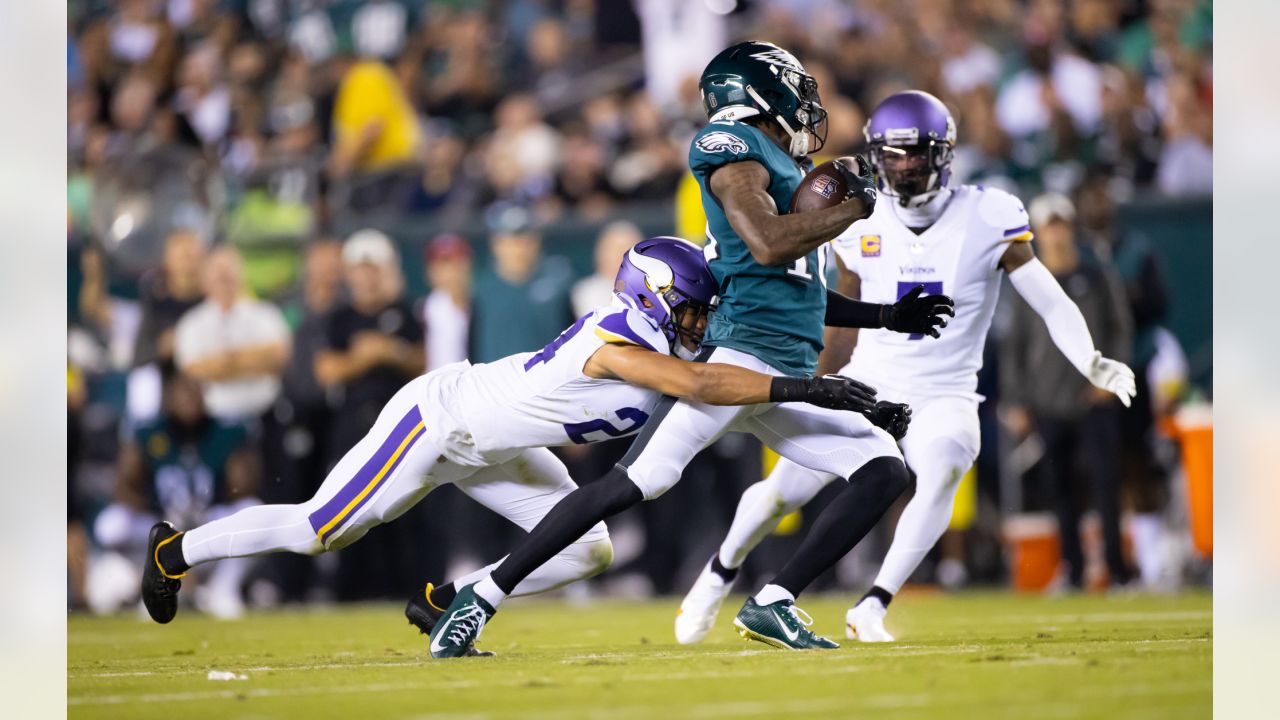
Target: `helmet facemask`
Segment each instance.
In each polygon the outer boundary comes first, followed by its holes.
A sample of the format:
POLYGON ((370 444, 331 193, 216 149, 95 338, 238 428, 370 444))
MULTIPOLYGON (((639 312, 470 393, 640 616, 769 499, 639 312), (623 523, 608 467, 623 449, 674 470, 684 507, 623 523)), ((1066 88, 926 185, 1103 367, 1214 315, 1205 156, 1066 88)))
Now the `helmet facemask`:
POLYGON ((873 144, 869 154, 871 163, 880 179, 879 185, 884 194, 898 198, 901 205, 917 205, 929 201, 944 184, 944 175, 951 161, 953 152, 951 144, 929 138, 921 142, 894 144, 887 142, 873 144))
POLYGON ((816 81, 813 77, 803 72, 771 64, 770 69, 778 76, 784 86, 793 94, 792 98, 780 97, 773 91, 758 93, 753 86, 747 86, 746 90, 753 100, 781 126, 790 138, 789 154, 795 158, 802 158, 819 151, 825 145, 828 129, 827 112, 821 104, 816 81), (795 105, 795 109, 790 118, 784 115, 786 107, 795 105))

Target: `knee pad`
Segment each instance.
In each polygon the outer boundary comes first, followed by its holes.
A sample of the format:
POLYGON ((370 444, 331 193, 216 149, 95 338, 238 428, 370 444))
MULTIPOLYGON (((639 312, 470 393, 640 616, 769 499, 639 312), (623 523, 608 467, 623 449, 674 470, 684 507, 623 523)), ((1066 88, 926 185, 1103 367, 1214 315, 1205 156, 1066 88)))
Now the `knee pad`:
POLYGON ((629 468, 618 468, 640 491, 645 501, 656 499, 673 487, 680 479, 683 468, 669 461, 658 459, 633 465, 629 468))
POLYGON ((575 554, 575 559, 583 568, 582 580, 599 574, 607 569, 612 563, 614 554, 613 547, 610 539, 607 535, 603 538, 587 541, 581 541, 572 546, 572 550, 575 554))
POLYGON ((926 450, 926 456, 911 466, 916 475, 917 494, 924 493, 949 496, 953 494, 961 479, 972 465, 975 459, 971 453, 952 440, 943 438, 931 443, 926 450))
POLYGON ((886 507, 904 493, 910 484, 910 477, 904 462, 897 457, 884 456, 871 459, 849 477, 849 483, 868 483, 876 490, 874 494, 877 502, 882 502, 886 507))

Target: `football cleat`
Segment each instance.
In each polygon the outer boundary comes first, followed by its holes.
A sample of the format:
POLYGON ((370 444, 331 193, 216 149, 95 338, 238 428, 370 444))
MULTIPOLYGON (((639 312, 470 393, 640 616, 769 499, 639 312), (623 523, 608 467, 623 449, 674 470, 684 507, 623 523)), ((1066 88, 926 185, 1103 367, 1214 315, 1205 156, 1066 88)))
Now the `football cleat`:
POLYGON ((814 622, 811 617, 789 600, 783 600, 764 606, 758 605, 753 598, 748 598, 734 620, 740 636, 748 640, 755 640, 778 648, 795 650, 828 649, 840 648, 838 644, 824 637, 816 635, 808 629, 814 622))
POLYGON ((177 594, 181 586, 180 578, 186 574, 172 575, 166 573, 160 564, 158 553, 160 547, 178 537, 182 534, 169 522, 158 522, 151 528, 148 540, 147 552, 142 575, 141 592, 143 603, 149 615, 155 622, 163 624, 169 623, 175 616, 178 608, 177 594))
POLYGON ((864 599, 846 612, 846 637, 863 642, 892 642, 896 639, 884 628, 884 620, 887 610, 878 598, 869 597, 864 599))
POLYGON ((682 601, 675 620, 675 634, 678 644, 693 644, 702 641, 714 626, 719 610, 731 590, 733 583, 725 580, 711 569, 709 562, 682 601))
MULTIPOLYGON (((431 583, 427 583, 424 593, 417 593, 410 598, 405 608, 405 615, 411 625, 417 628, 421 634, 430 635, 440 618, 444 615, 444 610, 438 609, 430 600, 431 593, 435 586, 431 583)), ((491 651, 478 650, 473 645, 465 655, 472 657, 490 657, 496 654, 491 651)))
POLYGON ((438 620, 431 633, 430 652, 433 659, 455 658, 465 656, 480 636, 486 624, 497 611, 483 599, 474 593, 472 585, 460 590, 454 600, 438 620))

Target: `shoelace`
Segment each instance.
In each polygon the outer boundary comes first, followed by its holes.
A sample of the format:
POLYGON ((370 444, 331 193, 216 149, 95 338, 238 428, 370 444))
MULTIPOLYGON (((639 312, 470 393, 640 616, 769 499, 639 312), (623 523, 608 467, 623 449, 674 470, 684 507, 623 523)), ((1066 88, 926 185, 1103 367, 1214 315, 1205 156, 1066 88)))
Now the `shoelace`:
POLYGON ((455 619, 445 637, 455 645, 459 645, 466 641, 468 636, 474 633, 473 641, 479 637, 479 633, 486 621, 485 613, 479 606, 473 604, 466 610, 460 613, 455 619))
POLYGON ((788 608, 791 615, 802 628, 803 632, 811 632, 807 629, 814 624, 814 619, 805 611, 792 603, 788 608))

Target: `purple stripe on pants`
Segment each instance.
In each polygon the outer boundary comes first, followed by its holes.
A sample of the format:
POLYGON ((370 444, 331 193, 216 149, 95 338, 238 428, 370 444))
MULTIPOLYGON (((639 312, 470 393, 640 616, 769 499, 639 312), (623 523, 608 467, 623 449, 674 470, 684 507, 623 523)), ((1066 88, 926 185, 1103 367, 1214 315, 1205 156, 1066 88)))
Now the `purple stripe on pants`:
POLYGON ((397 458, 395 463, 378 479, 378 474, 403 442, 423 420, 416 404, 399 422, 384 441, 348 482, 343 485, 336 494, 319 509, 309 515, 309 519, 314 531, 320 536, 320 540, 324 542, 342 527, 365 504, 373 497, 376 488, 372 489, 335 525, 320 535, 321 530, 344 510, 346 506, 377 478, 379 486, 389 478, 408 453, 413 443, 421 436, 421 431, 397 458))

